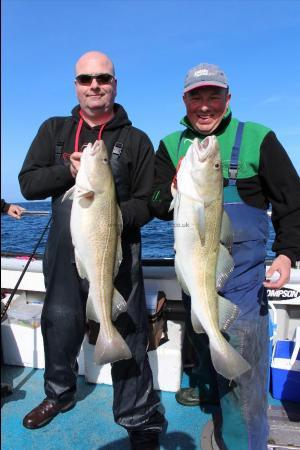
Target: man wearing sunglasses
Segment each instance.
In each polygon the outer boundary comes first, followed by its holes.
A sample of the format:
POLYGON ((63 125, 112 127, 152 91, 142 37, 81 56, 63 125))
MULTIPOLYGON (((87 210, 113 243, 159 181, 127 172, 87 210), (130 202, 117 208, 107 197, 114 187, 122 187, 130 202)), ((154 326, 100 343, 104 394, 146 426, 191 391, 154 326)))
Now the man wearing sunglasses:
POLYGON ((267 408, 267 385, 269 366, 269 328, 266 288, 275 289, 284 285, 289 280, 291 264, 300 259, 300 186, 299 177, 288 156, 272 130, 259 124, 251 122, 242 123, 232 116, 230 105, 231 96, 226 75, 217 65, 203 63, 189 70, 185 79, 183 98, 187 113, 180 123, 184 128, 163 138, 156 153, 154 185, 151 207, 154 213, 159 219, 170 220, 174 217, 169 208, 172 200, 171 187, 179 162, 186 154, 193 140, 197 138, 202 142, 208 135, 215 135, 219 144, 223 168, 224 188, 224 207, 232 223, 233 233, 232 254, 235 266, 227 281, 220 291, 221 295, 239 307, 238 319, 226 330, 226 336, 230 343, 250 363, 251 369, 234 380, 228 380, 217 373, 212 364, 207 334, 195 333, 191 323, 191 298, 183 292, 183 301, 187 311, 186 325, 189 337, 197 354, 199 363, 196 372, 199 389, 183 388, 176 395, 177 402, 189 406, 210 403, 220 403, 219 411, 215 408, 216 437, 220 448, 231 450, 266 450, 268 435, 267 408), (266 246, 269 230, 267 210, 272 205, 272 220, 276 234, 273 250, 277 254, 268 272, 270 278, 275 271, 280 274, 278 279, 265 281, 265 268, 266 246), (222 420, 221 437, 220 432, 220 416, 222 420))
POLYGON ((98 139, 103 139, 109 152, 123 221, 122 245, 123 259, 114 285, 127 301, 127 312, 115 321, 115 326, 126 341, 134 358, 112 363, 112 375, 114 391, 113 409, 115 421, 128 430, 132 450, 155 450, 159 448, 159 436, 165 424, 164 416, 160 411, 160 400, 153 388, 152 374, 147 355, 148 334, 148 322, 145 305, 145 298, 141 267, 140 227, 150 220, 148 201, 152 186, 154 161, 153 147, 147 135, 133 127, 123 107, 115 102, 117 83, 113 63, 106 55, 93 51, 82 55, 76 65, 75 88, 79 103, 72 111, 71 117, 55 117, 47 120, 43 123, 31 145, 19 175, 21 190, 26 199, 34 200, 52 197, 53 220, 49 234, 44 260, 44 269, 46 293, 41 323, 45 350, 45 400, 24 417, 23 425, 31 430, 44 426, 57 414, 71 409, 75 404, 76 380, 78 370, 77 359, 85 332, 85 309, 88 289, 86 280, 79 279, 74 262, 74 254, 70 233, 70 216, 71 202, 61 202, 63 195, 74 183, 80 164, 81 152, 85 145, 98 139))

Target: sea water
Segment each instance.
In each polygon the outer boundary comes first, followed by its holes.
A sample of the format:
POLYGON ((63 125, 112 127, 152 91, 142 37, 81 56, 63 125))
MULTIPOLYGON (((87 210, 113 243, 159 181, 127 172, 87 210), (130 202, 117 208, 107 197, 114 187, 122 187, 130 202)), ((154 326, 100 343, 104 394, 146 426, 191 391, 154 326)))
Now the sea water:
MULTIPOLYGON (((24 216, 19 220, 12 218, 6 214, 1 214, 1 252, 16 252, 20 254, 32 253, 44 230, 49 220, 50 216, 51 204, 47 201, 36 201, 32 202, 17 203, 30 211, 47 211, 50 215, 34 215, 24 216)), ((173 221, 168 222, 154 219, 142 228, 142 256, 144 259, 153 258, 174 258, 173 221)), ((274 237, 274 230, 270 219, 270 230, 269 239, 267 245, 267 258, 270 259, 274 258, 274 254, 271 249, 274 237)), ((47 232, 37 250, 37 254, 44 254, 47 232)))

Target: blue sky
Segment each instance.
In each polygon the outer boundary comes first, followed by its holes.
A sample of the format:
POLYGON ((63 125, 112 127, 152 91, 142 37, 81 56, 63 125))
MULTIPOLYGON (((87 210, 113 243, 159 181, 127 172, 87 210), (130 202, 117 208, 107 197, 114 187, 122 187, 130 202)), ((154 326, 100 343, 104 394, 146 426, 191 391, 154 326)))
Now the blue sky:
POLYGON ((235 116, 244 121, 249 120, 262 123, 274 130, 287 151, 296 168, 300 173, 300 60, 299 56, 300 28, 300 1, 253 0, 249 1, 162 1, 141 0, 137 1, 41 0, 2 0, 2 135, 2 196, 9 202, 23 201, 17 177, 28 149, 40 125, 46 118, 57 115, 68 115, 77 102, 74 90, 74 65, 79 56, 88 50, 99 50, 108 54, 115 63, 118 81, 117 101, 124 106, 135 126, 144 130, 157 148, 160 138, 179 128, 178 122, 185 112, 182 100, 183 80, 188 69, 201 62, 208 62, 220 65, 227 74, 232 94, 231 107, 235 116))

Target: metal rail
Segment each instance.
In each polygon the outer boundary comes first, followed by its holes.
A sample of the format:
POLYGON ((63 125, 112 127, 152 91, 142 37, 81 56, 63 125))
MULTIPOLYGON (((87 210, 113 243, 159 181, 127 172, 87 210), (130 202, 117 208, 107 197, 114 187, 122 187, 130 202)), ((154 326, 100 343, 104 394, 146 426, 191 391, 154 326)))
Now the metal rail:
POLYGON ((1 312, 1 323, 3 319, 4 318, 7 311, 20 284, 27 269, 37 250, 37 249, 41 242, 49 226, 52 219, 52 215, 49 219, 49 220, 33 250, 19 278, 4 307, 2 311, 1 312))

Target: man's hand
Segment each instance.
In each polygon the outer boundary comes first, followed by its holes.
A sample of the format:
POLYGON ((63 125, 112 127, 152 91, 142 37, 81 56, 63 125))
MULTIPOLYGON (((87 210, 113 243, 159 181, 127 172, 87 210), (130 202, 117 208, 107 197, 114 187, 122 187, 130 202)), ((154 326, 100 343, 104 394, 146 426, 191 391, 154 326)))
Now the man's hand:
POLYGON ((80 167, 80 162, 82 154, 81 152, 73 152, 70 156, 70 170, 73 177, 76 178, 76 176, 80 167))
POLYGON ((20 219, 21 217, 22 211, 26 211, 24 210, 26 209, 18 205, 12 204, 11 204, 7 212, 8 215, 17 219, 20 219))
POLYGON ((271 288, 276 289, 280 288, 289 281, 291 268, 291 260, 287 256, 283 255, 279 255, 273 262, 266 274, 267 281, 263 283, 266 288, 271 288), (276 271, 279 275, 279 278, 275 278, 277 279, 273 281, 269 280, 276 271))

